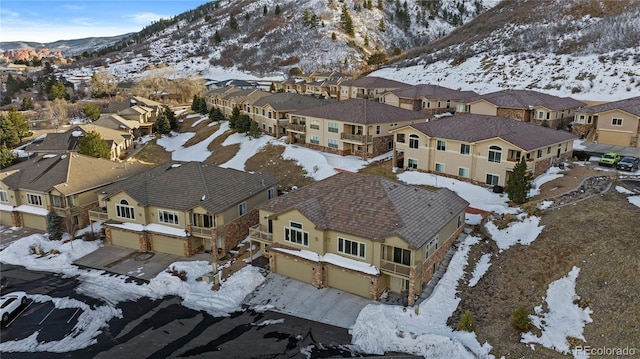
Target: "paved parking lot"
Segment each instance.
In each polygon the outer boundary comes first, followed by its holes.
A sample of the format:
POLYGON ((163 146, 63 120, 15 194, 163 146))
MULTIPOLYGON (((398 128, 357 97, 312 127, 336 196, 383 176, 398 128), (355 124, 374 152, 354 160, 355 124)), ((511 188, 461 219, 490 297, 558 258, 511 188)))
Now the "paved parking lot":
POLYGON ((0 250, 2 250, 12 243, 18 239, 34 234, 40 234, 44 233, 44 232, 29 228, 21 227, 8 227, 0 226, 0 250))

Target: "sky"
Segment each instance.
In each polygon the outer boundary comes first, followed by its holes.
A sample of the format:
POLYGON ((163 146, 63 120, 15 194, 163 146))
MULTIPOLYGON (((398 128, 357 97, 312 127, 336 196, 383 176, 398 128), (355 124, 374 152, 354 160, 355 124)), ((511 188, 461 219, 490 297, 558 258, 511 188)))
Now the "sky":
POLYGON ((208 2, 207 0, 179 0, 175 1, 165 0, 139 0, 135 1, 119 0, 70 0, 66 1, 44 0, 1 0, 0 5, 0 41, 28 41, 46 43, 61 40, 77 39, 91 37, 108 37, 133 32, 137 32, 147 25, 161 18, 167 19, 208 2))

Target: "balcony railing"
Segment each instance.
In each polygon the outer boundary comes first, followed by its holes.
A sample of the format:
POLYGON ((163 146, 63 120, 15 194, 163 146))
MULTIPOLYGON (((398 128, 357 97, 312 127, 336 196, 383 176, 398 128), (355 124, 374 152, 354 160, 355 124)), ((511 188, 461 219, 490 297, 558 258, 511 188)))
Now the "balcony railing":
POLYGON ((273 234, 261 230, 260 228, 260 224, 258 224, 251 227, 250 227, 249 231, 249 235, 252 240, 256 240, 265 243, 272 243, 273 241, 273 234))
POLYGON ((301 133, 305 133, 306 131, 306 125, 294 124, 287 124, 285 127, 288 131, 301 133))
POLYGON ((95 221, 104 221, 108 220, 108 215, 106 210, 98 209, 93 209, 95 210, 90 210, 88 211, 89 217, 90 220, 95 221))
POLYGON ((344 133, 344 132, 340 134, 341 138, 341 140, 350 142, 355 143, 362 144, 371 142, 373 137, 372 135, 352 134, 344 133))
POLYGON ((411 266, 409 266, 389 261, 381 259, 380 264, 381 262, 381 269, 382 271, 391 272, 391 273, 409 277, 411 268, 411 266))
POLYGON ((205 227, 191 226, 190 234, 193 236, 203 238, 211 238, 212 236, 212 231, 214 228, 205 227))
POLYGON ((66 217, 68 212, 66 211, 69 210, 69 214, 73 216, 79 214, 80 210, 76 207, 67 208, 57 207, 52 207, 53 211, 59 216, 62 217, 66 217))

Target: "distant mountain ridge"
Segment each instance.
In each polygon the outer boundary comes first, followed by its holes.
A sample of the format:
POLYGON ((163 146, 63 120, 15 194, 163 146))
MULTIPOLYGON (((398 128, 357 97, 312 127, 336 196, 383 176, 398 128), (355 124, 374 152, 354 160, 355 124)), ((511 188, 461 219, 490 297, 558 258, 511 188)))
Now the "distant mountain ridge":
POLYGON ((20 53, 20 50, 33 50, 33 53, 59 53, 64 56, 73 56, 82 54, 84 52, 91 52, 113 44, 131 35, 132 34, 125 34, 121 35, 108 37, 93 37, 69 40, 62 40, 46 43, 23 41, 0 42, 0 52, 8 59, 9 52, 20 53))

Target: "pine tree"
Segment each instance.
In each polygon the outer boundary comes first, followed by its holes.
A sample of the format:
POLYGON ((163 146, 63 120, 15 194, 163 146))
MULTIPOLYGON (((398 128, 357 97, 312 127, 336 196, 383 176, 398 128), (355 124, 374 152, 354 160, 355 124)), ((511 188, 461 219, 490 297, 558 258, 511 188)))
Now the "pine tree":
POLYGON ((93 157, 100 158, 110 159, 111 155, 111 150, 107 142, 103 140, 100 134, 94 131, 85 134, 79 141, 78 145, 79 153, 85 155, 93 157))
POLYGON ((199 96, 196 94, 194 94, 191 106, 191 110, 196 111, 198 109, 199 103, 199 96))
POLYGON ((332 41, 336 41, 337 37, 336 33, 334 32, 332 32, 331 39, 332 37, 332 41))
POLYGON ((382 11, 383 9, 383 2, 382 0, 378 0, 377 4, 377 8, 382 11))
POLYGON ((86 118, 87 118, 91 121, 95 121, 99 119, 100 115, 100 106, 97 105, 92 103, 89 103, 84 106, 81 109, 86 118))
POLYGON ((61 99, 65 100, 68 99, 69 95, 67 94, 66 89, 63 83, 59 81, 53 84, 49 92, 49 98, 50 100, 61 99))
POLYGON ((4 142, 2 142, 0 149, 0 169, 3 169, 9 167, 17 162, 18 157, 13 152, 13 151, 8 148, 4 142))
POLYGON ((29 123, 21 112, 19 112, 14 106, 9 112, 6 117, 7 121, 11 122, 11 128, 15 129, 18 138, 18 142, 22 142, 23 138, 31 136, 33 134, 29 127, 29 123))
POLYGON ((385 32, 386 31, 386 27, 385 23, 384 18, 385 17, 381 18, 379 24, 378 28, 381 32, 385 32))
POLYGON ((203 97, 201 97, 199 102, 198 111, 200 114, 204 115, 208 114, 207 104, 205 98, 203 97))
POLYGON ((509 176, 505 190, 510 200, 518 204, 524 203, 528 200, 529 191, 531 188, 532 175, 527 170, 527 165, 524 155, 519 162, 514 166, 513 170, 509 176))
POLYGON ((261 131, 260 131, 258 122, 254 121, 251 121, 249 130, 248 135, 254 138, 259 138, 261 135, 261 131))
POLYGON ((264 5, 263 8, 263 15, 267 15, 268 11, 267 5, 264 5))
POLYGON ((235 124, 235 127, 238 132, 242 133, 246 133, 250 130, 251 126, 251 119, 248 115, 244 114, 239 116, 235 124))
POLYGON ((229 27, 233 30, 238 30, 238 24, 233 13, 230 13, 229 16, 229 27))
POLYGON ((223 40, 222 39, 218 31, 216 30, 215 34, 214 35, 214 40, 217 42, 215 43, 219 43, 223 40))
POLYGON ((269 91, 273 93, 274 92, 276 92, 276 88, 274 83, 272 82, 270 86, 270 90, 269 91))
POLYGON ((169 122, 171 130, 177 130, 179 126, 178 120, 177 119, 174 113, 169 107, 165 105, 164 108, 164 114, 167 118, 169 122))
POLYGON ((49 235, 49 240, 53 240, 58 241, 62 239, 62 234, 63 234, 61 226, 62 222, 61 219, 55 211, 51 209, 46 216, 47 228, 47 232, 49 235))
POLYGON ((167 117, 164 113, 163 115, 159 116, 157 120, 156 121, 156 129, 158 133, 162 134, 166 134, 170 133, 171 127, 171 126, 167 117))
POLYGON ((303 23, 305 26, 309 26, 311 22, 311 15, 309 10, 307 9, 305 9, 303 13, 303 23))
POLYGON ((24 97, 22 101, 21 107, 21 111, 25 111, 34 109, 33 100, 32 98, 28 97, 24 97))
POLYGON ((368 35, 365 35, 364 40, 364 44, 365 46, 369 46, 369 44, 368 35))
POLYGON ((13 122, 8 116, 0 115, 0 142, 7 147, 11 147, 15 146, 20 143, 20 139, 18 136, 18 132, 13 122))
POLYGON ((229 126, 232 130, 233 129, 237 130, 236 124, 239 119, 240 115, 240 111, 238 107, 234 107, 232 111, 232 113, 229 119, 229 126))
POLYGON ((460 319, 460 320, 457 325, 457 329, 460 331, 464 331, 471 332, 475 331, 475 321, 471 312, 472 311, 466 310, 465 312, 460 319))
POLYGON ((275 8, 275 12, 274 12, 276 16, 280 15, 281 11, 280 5, 278 3, 275 8))
POLYGON ((346 3, 343 3, 343 5, 341 15, 341 22, 343 29, 350 37, 354 37, 355 35, 354 31, 353 22, 348 10, 346 3))
POLYGON ((219 108, 215 107, 212 107, 209 113, 209 120, 213 122, 215 121, 219 121, 217 122, 224 120, 224 116, 222 112, 219 108))

